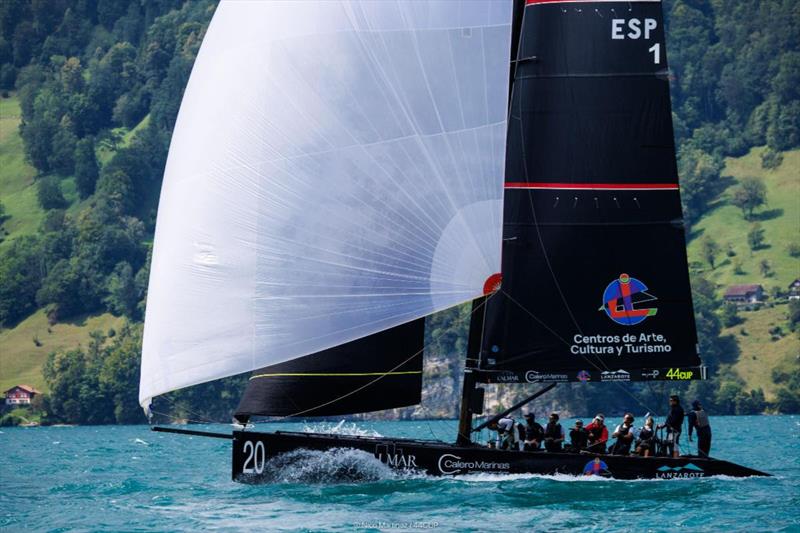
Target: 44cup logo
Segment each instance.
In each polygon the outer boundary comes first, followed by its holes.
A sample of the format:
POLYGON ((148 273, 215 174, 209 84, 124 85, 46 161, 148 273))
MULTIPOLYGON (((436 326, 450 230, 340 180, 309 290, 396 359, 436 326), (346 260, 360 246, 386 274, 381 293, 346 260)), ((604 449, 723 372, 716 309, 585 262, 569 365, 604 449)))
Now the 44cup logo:
POLYGON ((671 380, 690 380, 694 373, 693 371, 683 370, 679 368, 670 368, 666 374, 666 377, 671 380))

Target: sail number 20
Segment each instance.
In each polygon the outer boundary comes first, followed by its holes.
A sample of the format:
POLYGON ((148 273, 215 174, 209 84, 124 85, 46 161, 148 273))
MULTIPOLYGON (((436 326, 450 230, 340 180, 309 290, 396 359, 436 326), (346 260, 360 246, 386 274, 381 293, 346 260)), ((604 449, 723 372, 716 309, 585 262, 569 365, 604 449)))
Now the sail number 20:
MULTIPOLYGON (((657 19, 647 18, 644 19, 633 18, 629 19, 611 19, 611 38, 614 40, 623 40, 627 39, 634 40, 642 39, 646 40, 650 40, 652 32, 657 28, 658 24, 657 19)), ((657 42, 647 50, 653 54, 653 60, 655 64, 660 64, 661 60, 661 56, 660 43, 657 42)))
POLYGON ((266 457, 264 444, 262 441, 258 441, 254 444, 253 442, 248 440, 243 444, 243 453, 248 454, 244 462, 242 472, 246 474, 250 474, 254 473, 259 474, 263 473, 266 457))

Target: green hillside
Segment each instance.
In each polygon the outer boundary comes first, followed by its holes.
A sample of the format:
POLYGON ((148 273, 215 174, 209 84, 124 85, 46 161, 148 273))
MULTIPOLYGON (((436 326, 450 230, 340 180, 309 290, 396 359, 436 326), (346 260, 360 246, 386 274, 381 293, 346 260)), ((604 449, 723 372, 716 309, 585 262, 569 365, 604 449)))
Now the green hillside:
MULTIPOLYGON (((777 287, 785 291, 789 283, 800 276, 800 258, 791 256, 787 249, 790 244, 800 242, 800 149, 783 153, 783 163, 775 170, 766 170, 761 167, 761 154, 765 148, 756 148, 744 157, 727 159, 723 175, 728 181, 728 185, 715 201, 706 215, 694 226, 691 240, 688 247, 689 258, 694 270, 716 283, 720 297, 729 285, 749 283, 760 284, 770 293, 777 287), (763 179, 767 190, 767 204, 756 211, 752 221, 745 220, 741 210, 731 203, 732 190, 745 176, 763 179), (712 269, 701 253, 701 241, 705 235, 711 236, 721 247, 716 266, 712 269), (755 221, 764 229, 765 245, 753 252, 748 244, 747 235, 755 221), (760 264, 765 258, 770 264, 772 273, 766 277, 762 274, 760 264)), ((788 305, 776 305, 740 313, 743 322, 722 332, 736 337, 740 352, 739 359, 733 366, 734 372, 743 379, 747 390, 763 389, 767 400, 774 400, 777 387, 772 378, 773 369, 791 371, 791 364, 800 354, 800 338, 788 330, 788 305), (783 335, 777 338, 769 331, 781 327, 783 335)))
POLYGON ((711 207, 709 211, 694 227, 688 250, 690 261, 708 279, 720 285, 721 289, 731 284, 754 283, 762 284, 768 290, 775 286, 785 289, 790 282, 800 276, 800 257, 791 257, 787 249, 791 243, 800 243, 800 150, 792 150, 784 153, 783 163, 775 170, 766 170, 761 167, 761 154, 765 148, 754 148, 748 155, 738 158, 727 158, 723 175, 731 182, 711 207), (745 220, 741 210, 731 203, 731 192, 741 179, 747 177, 762 178, 767 188, 767 204, 755 211, 752 221, 745 220), (700 253, 701 238, 707 234, 720 245, 721 250, 715 268, 711 268, 700 253), (747 234, 756 221, 764 229, 765 245, 757 250, 751 251, 747 241, 747 234), (764 258, 770 262, 773 274, 768 277, 762 276, 759 265, 764 258), (735 272, 736 263, 740 264, 740 273, 735 272), (729 248, 735 255, 729 256, 729 248))
POLYGON ((736 337, 740 350, 739 358, 734 367, 737 374, 746 382, 748 390, 761 388, 764 392, 767 400, 774 400, 777 387, 772 378, 772 369, 791 373, 792 364, 800 354, 800 342, 796 334, 789 332, 786 326, 788 311, 788 305, 777 305, 756 311, 741 312, 742 323, 725 330, 725 334, 730 334, 736 337), (773 336, 770 331, 777 327, 782 328, 782 335, 773 336))
POLYGON ((79 317, 68 322, 50 325, 43 310, 39 310, 12 329, 0 330, 0 391, 5 390, 17 384, 29 384, 41 390, 47 389, 43 379, 41 369, 48 354, 55 350, 76 348, 81 345, 85 347, 90 339, 90 333, 98 330, 105 334, 111 329, 119 330, 126 320, 107 313, 93 317, 79 317))
POLYGON ((19 126, 21 115, 18 99, 14 96, 7 98, 0 98, 0 201, 5 207, 7 219, 3 224, 0 234, 4 239, 0 244, 0 251, 16 236, 35 232, 43 217, 44 213, 37 200, 36 185, 34 179, 37 171, 25 161, 22 140, 19 134, 19 126))

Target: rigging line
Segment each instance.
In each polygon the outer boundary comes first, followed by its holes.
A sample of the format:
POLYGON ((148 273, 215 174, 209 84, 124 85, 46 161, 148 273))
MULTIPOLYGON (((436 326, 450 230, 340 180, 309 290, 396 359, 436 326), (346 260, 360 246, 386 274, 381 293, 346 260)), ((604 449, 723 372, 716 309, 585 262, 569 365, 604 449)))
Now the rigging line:
POLYGON ((176 421, 184 421, 192 423, 205 424, 216 424, 220 422, 207 421, 199 420, 188 418, 180 418, 170 414, 157 411, 151 409, 151 413, 163 416, 176 421))
MULTIPOLYGON (((288 415, 281 416, 280 419, 300 416, 304 414, 327 406, 350 396, 374 384, 386 376, 391 374, 416 357, 422 356, 426 348, 443 336, 444 332, 435 339, 432 339, 430 343, 424 344, 421 349, 388 371, 383 373, 374 379, 350 392, 316 406, 288 415)), ((480 304, 476 309, 472 310, 466 318, 471 318, 473 314, 483 307, 488 299, 492 297, 496 292, 488 296, 485 301, 480 304)), ((459 324, 465 320, 465 318, 461 318, 456 320, 455 324, 459 324)))
MULTIPOLYGON (((518 306, 549 331, 559 340, 569 346, 571 345, 537 317, 529 310, 505 291, 501 289, 501 290, 512 302, 518 306)), ((641 406, 653 412, 656 412, 653 410, 618 382, 612 381, 614 384, 628 395, 637 403, 641 406)), ((584 355, 583 354, 579 354, 581 358, 596 369, 602 372, 604 369, 599 366, 593 361, 584 355)), ((599 362, 605 366, 605 370, 609 370, 602 360, 599 362)))
MULTIPOLYGON (((202 414, 194 411, 184 406, 178 406, 177 402, 168 395, 164 395, 159 398, 162 398, 171 404, 172 404, 172 407, 180 408, 192 415, 198 418, 200 420, 191 420, 195 422, 206 423, 218 423, 207 418, 202 414)), ((170 417, 177 420, 177 417, 170 417)), ((151 412, 156 412, 151 409, 151 412)))
MULTIPOLYGON (((538 241, 546 264, 563 304, 578 331, 582 335, 582 331, 564 295, 550 261, 541 233, 533 200, 533 191, 528 189, 528 198, 538 241)), ((523 164, 523 172, 527 183, 530 181, 528 169, 526 153, 524 128, 522 126, 523 121, 522 100, 522 93, 519 102, 519 116, 520 126, 519 131, 523 164)))

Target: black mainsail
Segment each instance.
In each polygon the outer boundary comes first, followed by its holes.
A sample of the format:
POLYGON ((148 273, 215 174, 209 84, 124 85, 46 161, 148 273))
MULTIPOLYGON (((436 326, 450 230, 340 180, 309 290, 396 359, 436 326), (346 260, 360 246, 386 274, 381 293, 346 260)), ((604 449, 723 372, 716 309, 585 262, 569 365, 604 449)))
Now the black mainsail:
POLYGON ((476 379, 485 382, 633 381, 657 379, 698 379, 702 377, 689 282, 672 125, 668 73, 661 2, 591 2, 528 0, 524 15, 510 105, 504 209, 503 289, 489 299, 476 379))

